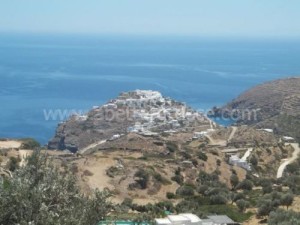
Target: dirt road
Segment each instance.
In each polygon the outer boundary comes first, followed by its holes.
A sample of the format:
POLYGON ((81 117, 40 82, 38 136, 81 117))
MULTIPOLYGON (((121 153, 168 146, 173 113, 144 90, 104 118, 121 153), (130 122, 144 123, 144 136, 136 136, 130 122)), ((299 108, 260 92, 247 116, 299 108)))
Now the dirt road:
POLYGON ((286 161, 282 163, 279 168, 277 174, 277 178, 281 178, 283 175, 284 169, 285 171, 286 166, 292 163, 298 158, 300 151, 300 149, 298 143, 293 143, 291 144, 294 149, 294 150, 293 154, 291 158, 284 160, 286 161))
POLYGON ((85 148, 80 150, 79 153, 82 154, 83 154, 87 151, 98 146, 99 145, 103 144, 108 140, 104 140, 97 142, 90 145, 86 147, 85 148))
POLYGON ((230 135, 228 139, 228 142, 233 138, 237 130, 237 127, 233 126, 232 125, 232 130, 230 135))

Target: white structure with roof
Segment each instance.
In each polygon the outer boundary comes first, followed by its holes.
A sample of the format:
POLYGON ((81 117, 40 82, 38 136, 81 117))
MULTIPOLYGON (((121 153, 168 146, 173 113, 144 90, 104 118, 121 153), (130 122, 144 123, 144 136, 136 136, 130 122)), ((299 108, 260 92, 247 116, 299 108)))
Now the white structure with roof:
POLYGON ((167 218, 161 218, 159 219, 155 219, 155 223, 158 225, 170 225, 173 223, 167 218))
POLYGON ((234 225, 238 224, 225 215, 218 215, 210 216, 209 215, 207 219, 201 219, 197 216, 193 214, 187 213, 183 214, 175 215, 169 215, 168 217, 159 219, 155 219, 155 224, 158 225, 234 225))
POLYGON ((212 221, 213 223, 213 225, 229 225, 238 224, 235 222, 227 216, 223 215, 216 215, 214 216, 208 216, 208 220, 212 221))
POLYGON ((206 136, 208 132, 207 131, 204 131, 200 132, 195 132, 193 138, 194 139, 199 139, 205 136, 205 134, 206 136))
POLYGON ((160 219, 155 219, 155 221, 156 225, 202 225, 201 220, 199 217, 193 214, 180 214, 178 215, 170 215, 166 218, 160 219))
POLYGON ((251 167, 247 161, 243 159, 241 159, 236 155, 232 155, 229 159, 229 164, 236 166, 238 166, 245 169, 249 171, 251 171, 251 167))
POLYGON ((285 141, 293 141, 296 140, 292 137, 287 136, 283 136, 282 140, 283 139, 285 141))

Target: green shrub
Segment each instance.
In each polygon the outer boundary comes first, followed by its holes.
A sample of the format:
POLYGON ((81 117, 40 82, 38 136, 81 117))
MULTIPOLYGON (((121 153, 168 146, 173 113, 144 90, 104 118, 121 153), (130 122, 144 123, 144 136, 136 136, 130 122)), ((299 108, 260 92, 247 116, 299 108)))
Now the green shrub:
POLYGON ((250 205, 250 203, 248 201, 241 199, 236 202, 237 206, 241 212, 244 212, 250 205))
POLYGON ((140 169, 135 173, 135 177, 139 178, 135 181, 140 185, 141 189, 146 189, 149 181, 149 175, 148 171, 147 171, 143 169, 140 169))
POLYGON ((178 148, 178 145, 176 143, 172 142, 167 142, 166 146, 167 144, 167 148, 170 152, 174 153, 172 152, 175 152, 179 150, 178 148))
POLYGON ((167 179, 168 178, 163 177, 160 173, 156 172, 154 172, 153 177, 156 181, 164 185, 168 185, 172 183, 167 179))
POLYGON ((237 189, 241 189, 251 191, 253 187, 253 183, 249 180, 247 179, 243 181, 237 185, 237 189))
POLYGON ((235 189, 239 183, 239 179, 237 175, 236 174, 232 174, 230 178, 230 182, 233 190, 234 189, 235 189))
POLYGON ((225 196, 220 193, 215 195, 210 196, 210 204, 213 205, 224 205, 227 203, 228 199, 225 197, 227 196, 225 196))
POLYGON ((40 143, 35 140, 31 138, 27 138, 25 139, 21 139, 22 142, 21 149, 25 149, 32 150, 39 148, 40 148, 40 143))
POLYGON ((179 184, 180 185, 182 185, 184 181, 184 177, 181 175, 176 175, 172 177, 171 180, 172 180, 179 184))
POLYGON ((174 193, 168 192, 167 191, 166 196, 168 199, 175 199, 176 197, 176 195, 174 193))
POLYGON ((20 158, 12 157, 10 157, 8 164, 8 169, 13 172, 17 169, 19 168, 19 162, 21 161, 20 158))
POLYGON ((204 152, 199 152, 198 154, 198 158, 204 161, 207 161, 208 157, 207 156, 204 152))
POLYGON ((278 210, 271 212, 269 217, 268 224, 271 225, 294 225, 299 224, 300 218, 300 213, 289 210, 290 211, 286 211, 282 209, 278 209, 278 210))
POLYGON ((194 194, 194 190, 191 186, 187 185, 184 185, 180 187, 176 190, 176 194, 182 196, 193 196, 194 194))
POLYGON ((83 173, 84 176, 93 176, 94 175, 91 171, 87 170, 86 169, 83 173))
POLYGON ((186 152, 181 152, 182 157, 186 160, 188 160, 192 159, 192 155, 190 153, 186 152))
POLYGON ((281 197, 280 202, 281 200, 281 205, 286 206, 287 208, 293 204, 294 198, 293 194, 289 193, 285 194, 281 197))

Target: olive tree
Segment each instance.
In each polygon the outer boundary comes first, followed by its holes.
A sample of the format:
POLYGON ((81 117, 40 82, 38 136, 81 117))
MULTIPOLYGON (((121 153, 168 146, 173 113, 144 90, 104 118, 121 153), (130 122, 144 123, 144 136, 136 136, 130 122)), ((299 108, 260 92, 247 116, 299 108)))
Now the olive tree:
POLYGON ((104 218, 112 208, 112 204, 108 200, 111 194, 107 191, 95 191, 92 196, 86 196, 82 194, 77 184, 75 176, 54 165, 47 155, 36 152, 28 160, 27 164, 14 172, 12 178, 5 179, 0 186, 0 224, 5 225, 9 225, 18 224, 23 225, 27 224, 38 225, 94 225, 100 220, 104 218))

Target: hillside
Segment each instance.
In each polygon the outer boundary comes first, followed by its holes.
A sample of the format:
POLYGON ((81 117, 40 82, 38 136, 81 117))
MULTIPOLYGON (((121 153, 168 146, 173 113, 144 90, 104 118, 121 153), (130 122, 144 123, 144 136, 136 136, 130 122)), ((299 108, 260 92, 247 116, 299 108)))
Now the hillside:
POLYGON ((221 109, 215 109, 215 116, 221 116, 222 114, 228 116, 234 116, 238 118, 237 123, 240 124, 244 124, 253 125, 258 128, 265 128, 274 129, 275 134, 279 134, 293 137, 299 139, 300 141, 300 77, 296 77, 292 78, 282 79, 269 82, 255 87, 245 92, 221 109))

